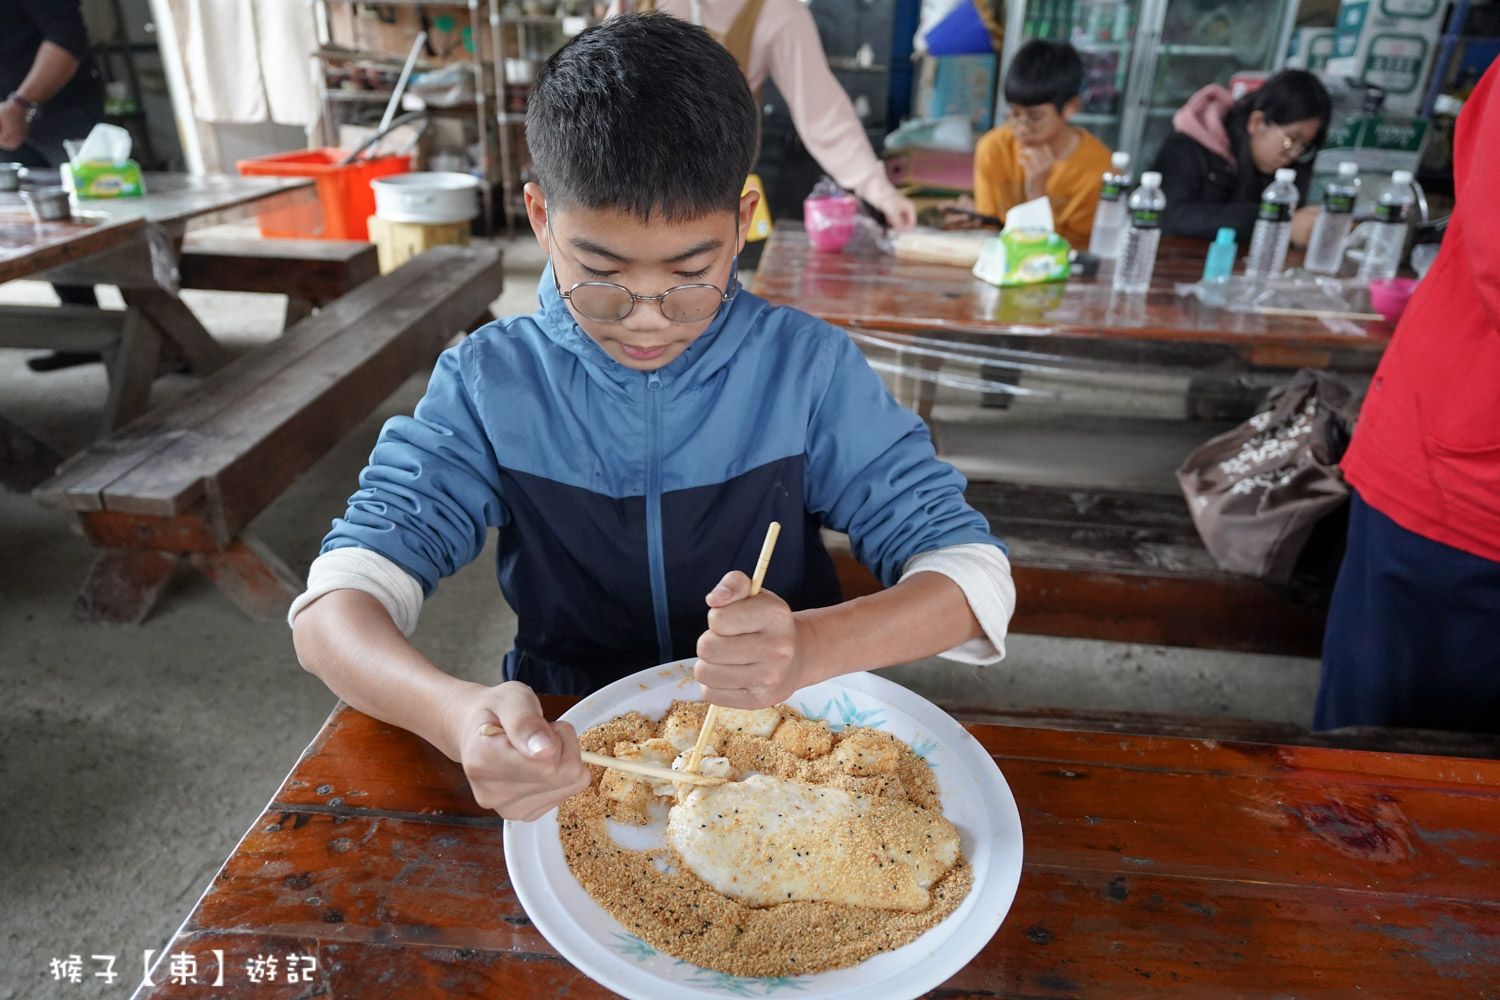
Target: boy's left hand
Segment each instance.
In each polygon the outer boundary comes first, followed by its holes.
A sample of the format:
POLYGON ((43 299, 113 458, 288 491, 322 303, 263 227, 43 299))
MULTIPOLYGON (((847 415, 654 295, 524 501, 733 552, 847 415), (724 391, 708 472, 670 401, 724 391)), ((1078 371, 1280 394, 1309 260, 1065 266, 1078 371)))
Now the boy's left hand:
POLYGON ((709 629, 700 636, 697 646, 698 660, 693 671, 707 702, 729 708, 752 709, 769 707, 785 700, 796 690, 811 681, 804 679, 808 639, 786 602, 769 590, 750 597, 751 580, 744 572, 736 571, 727 574, 707 597, 709 629))

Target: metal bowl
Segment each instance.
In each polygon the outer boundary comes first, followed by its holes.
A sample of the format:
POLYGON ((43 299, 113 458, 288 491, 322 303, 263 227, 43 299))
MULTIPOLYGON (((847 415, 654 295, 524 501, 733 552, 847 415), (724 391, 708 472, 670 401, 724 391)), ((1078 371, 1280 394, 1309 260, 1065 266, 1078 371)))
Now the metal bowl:
POLYGON ((64 221, 71 218, 70 192, 64 187, 45 187, 21 191, 21 196, 27 203, 34 217, 38 222, 57 221, 64 221))

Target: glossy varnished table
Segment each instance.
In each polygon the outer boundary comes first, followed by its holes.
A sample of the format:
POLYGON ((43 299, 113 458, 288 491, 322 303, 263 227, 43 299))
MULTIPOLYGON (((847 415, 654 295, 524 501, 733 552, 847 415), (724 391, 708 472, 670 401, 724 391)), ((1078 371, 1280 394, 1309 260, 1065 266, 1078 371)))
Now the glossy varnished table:
MULTIPOLYGON (((999 932, 967 967, 928 996, 1029 998, 1228 997, 1500 998, 1500 761, 970 724, 1014 790, 1025 833, 1025 867, 1015 903, 999 932)), ((460 769, 421 740, 340 706, 220 871, 163 954, 195 954, 200 985, 169 985, 165 957, 137 998, 502 998, 516 1000, 612 996, 557 955, 519 907, 505 872, 500 821, 474 804, 460 769), (309 982, 250 983, 243 965, 267 953, 315 958, 309 982)), ((573 700, 548 698, 549 714, 573 700)))
MULTIPOLYGON (((756 268, 753 291, 774 304, 791 305, 845 328, 1115 361, 1203 368, 1230 357, 1250 364, 1281 368, 1324 367, 1355 371, 1372 371, 1392 332, 1391 325, 1237 313, 1202 305, 1197 299, 1177 296, 1172 285, 1201 278, 1207 243, 1184 239, 1162 240, 1150 292, 1143 296, 1113 295, 1107 279, 1074 278, 1066 282, 1001 289, 974 278, 968 268, 901 260, 870 247, 826 254, 813 250, 800 223, 778 222, 756 268)), ((1291 251, 1288 266, 1300 264, 1300 251, 1291 251)))

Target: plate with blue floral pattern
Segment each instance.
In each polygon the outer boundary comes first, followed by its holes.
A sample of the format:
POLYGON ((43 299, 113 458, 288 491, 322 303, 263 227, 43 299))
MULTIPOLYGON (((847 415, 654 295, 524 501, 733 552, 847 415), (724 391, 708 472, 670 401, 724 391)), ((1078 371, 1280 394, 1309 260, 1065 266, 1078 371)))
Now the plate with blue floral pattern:
MULTIPOLYGON (((959 972, 995 935, 1015 898, 1022 866, 1022 831, 1015 799, 994 760, 956 720, 913 691, 869 673, 854 673, 799 690, 786 702, 805 716, 825 720, 835 731, 862 725, 892 733, 926 759, 938 780, 943 813, 958 828, 962 852, 973 868, 974 886, 956 912, 912 942, 849 967, 811 975, 750 978, 701 968, 663 953, 631 934, 587 894, 568 868, 559 836, 556 809, 533 823, 505 821, 504 839, 507 870, 519 900, 533 923, 559 953, 593 980, 631 1000, 697 1000, 704 997, 801 997, 819 1000, 905 1000, 921 996, 959 972)), ((581 731, 633 710, 658 720, 674 701, 700 698, 690 660, 650 668, 620 680, 584 699, 561 717, 581 731)))

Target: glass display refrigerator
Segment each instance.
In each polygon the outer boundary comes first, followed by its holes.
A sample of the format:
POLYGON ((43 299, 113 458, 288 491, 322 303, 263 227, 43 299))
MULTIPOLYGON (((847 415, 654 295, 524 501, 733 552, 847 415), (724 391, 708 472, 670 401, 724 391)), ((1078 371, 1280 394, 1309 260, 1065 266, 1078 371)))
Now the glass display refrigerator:
MULTIPOLYGON (((1295 22, 1297 4, 1291 0, 1267 0, 1253 3, 1242 0, 1019 0, 1008 5, 1003 67, 1024 41, 1036 37, 1070 41, 1084 59, 1082 107, 1074 122, 1092 132, 1110 148, 1131 151, 1133 174, 1148 168, 1163 140, 1172 133, 1171 116, 1199 88, 1213 81, 1228 86, 1236 75, 1274 71, 1283 65, 1295 22)), ((997 95, 997 123, 1006 117, 1003 87, 997 95)))

